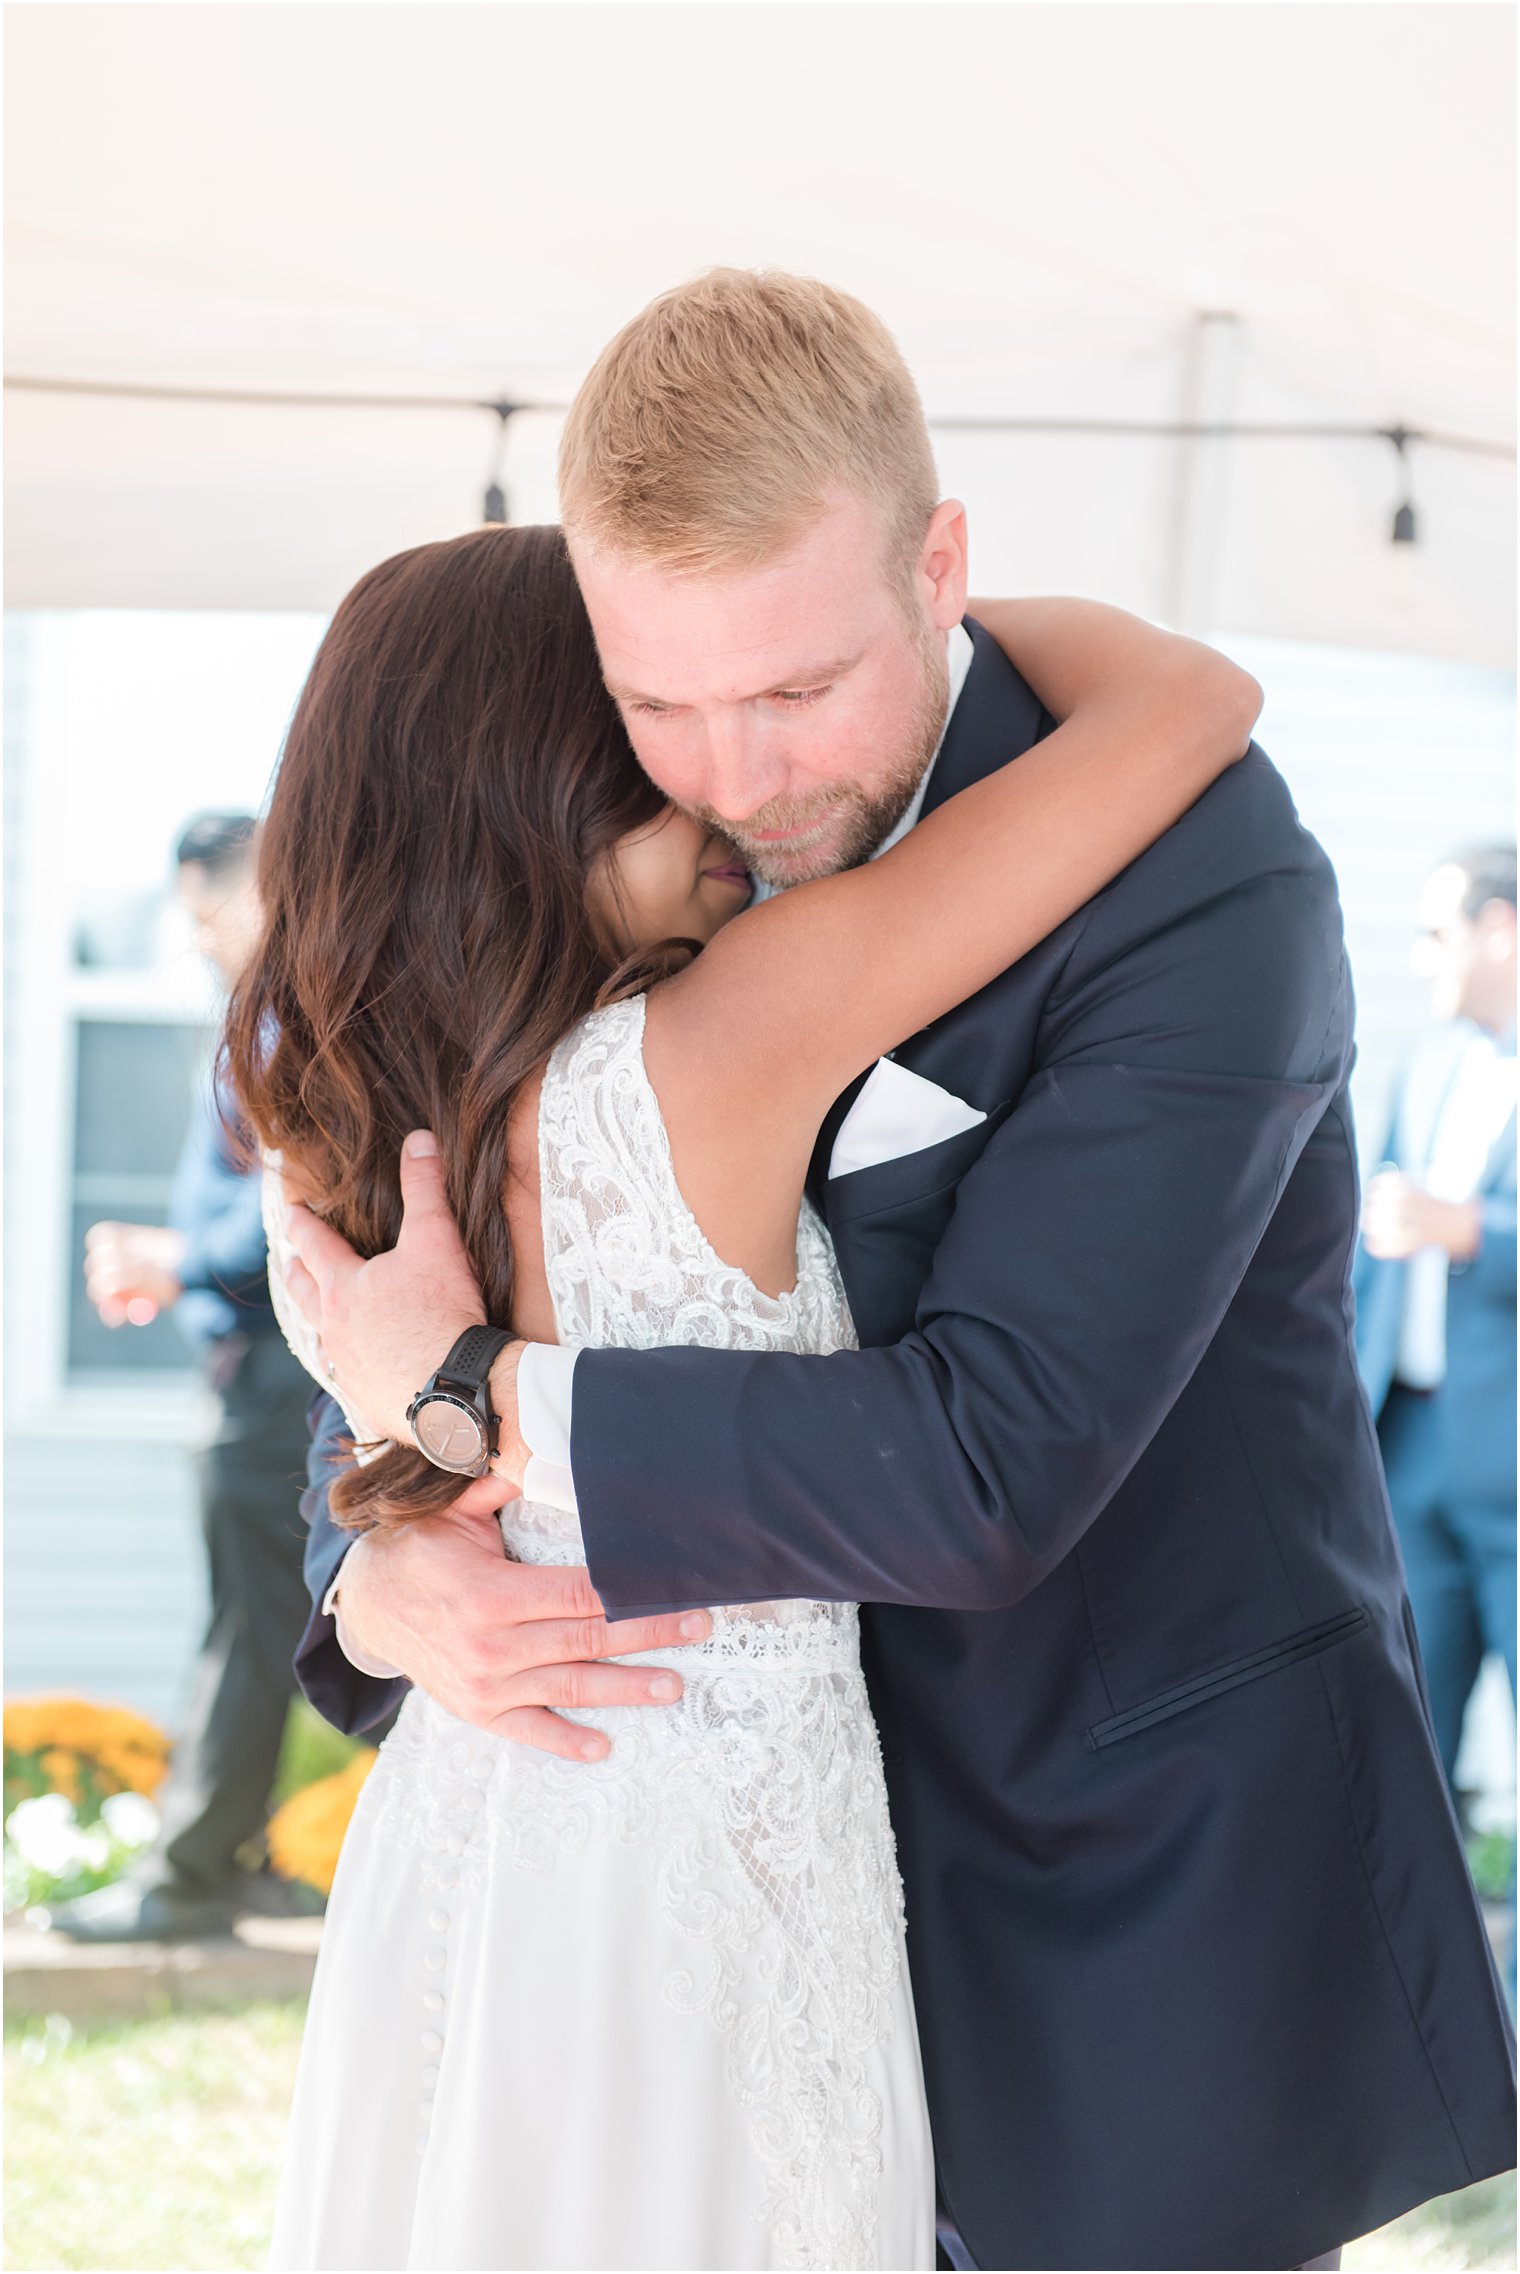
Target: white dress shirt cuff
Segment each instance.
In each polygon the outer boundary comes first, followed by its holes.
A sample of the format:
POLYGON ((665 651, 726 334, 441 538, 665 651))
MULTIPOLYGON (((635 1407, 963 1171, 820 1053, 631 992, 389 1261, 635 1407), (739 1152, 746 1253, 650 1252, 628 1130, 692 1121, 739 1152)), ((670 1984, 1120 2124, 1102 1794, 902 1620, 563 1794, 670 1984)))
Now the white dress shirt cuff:
POLYGON ((571 1437, 573 1378, 578 1352, 553 1345, 531 1343, 525 1349, 517 1374, 519 1429, 530 1456, 526 1466, 523 1488, 524 1499, 574 1515, 579 1513, 571 1465, 571 1437))
POLYGON ((350 1663, 360 1672, 377 1679, 394 1679, 402 1676, 399 1668, 365 1654, 345 1631, 340 1598, 342 1567, 328 1589, 321 1606, 323 1614, 334 1618, 339 1647, 350 1663))

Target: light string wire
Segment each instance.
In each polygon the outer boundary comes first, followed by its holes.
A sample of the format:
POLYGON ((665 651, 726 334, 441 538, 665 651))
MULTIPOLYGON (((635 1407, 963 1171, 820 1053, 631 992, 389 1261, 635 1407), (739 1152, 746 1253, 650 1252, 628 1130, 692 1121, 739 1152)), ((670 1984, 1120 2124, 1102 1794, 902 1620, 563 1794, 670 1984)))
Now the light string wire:
MULTIPOLYGON (((1409 457, 1412 445, 1515 461, 1515 443, 1437 428, 1341 421, 1161 420, 942 413, 926 418, 931 430, 958 433, 1076 435, 1168 440, 1320 440, 1375 441, 1392 448, 1399 464, 1402 494, 1393 518, 1392 543, 1413 544, 1417 524, 1409 488, 1409 457)), ((360 410, 465 412, 492 415, 498 421, 482 515, 488 523, 505 523, 508 513, 502 475, 510 423, 521 414, 563 415, 570 407, 565 403, 421 394, 377 394, 198 386, 16 374, 4 377, 6 391, 85 397, 251 407, 360 410)))

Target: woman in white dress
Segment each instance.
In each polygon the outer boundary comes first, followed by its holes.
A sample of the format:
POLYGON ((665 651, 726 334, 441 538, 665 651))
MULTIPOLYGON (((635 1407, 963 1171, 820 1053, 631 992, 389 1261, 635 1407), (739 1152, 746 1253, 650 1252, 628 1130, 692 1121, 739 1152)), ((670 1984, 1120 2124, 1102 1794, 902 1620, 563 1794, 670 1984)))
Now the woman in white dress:
MULTIPOLYGON (((394 1240, 402 1136, 433 1128, 491 1315, 540 1340, 633 1347, 675 1343, 826 1354, 854 1340, 828 1237, 802 1194, 824 1111, 856 1073, 1002 971, 1136 857, 1245 747, 1259 698, 1253 683, 1213 654, 1083 602, 998 604, 978 610, 1062 725, 1017 764, 948 802, 879 861, 755 907, 731 849, 661 800, 635 764, 610 705, 559 532, 491 529, 384 563, 338 609, 293 722, 264 837, 265 944, 231 1011, 229 1063, 253 1124, 299 1191, 370 1253, 394 1240)), ((791 1601, 715 1609, 664 1709, 581 1708, 598 1761, 567 1760, 483 1733, 414 1688, 362 1792, 331 1894, 296 2089, 271 2262, 278 2269, 931 2267, 934 2177, 890 1828, 851 1605, 791 1601)), ((377 1449, 333 1489, 343 1522, 446 1521, 459 1483, 395 1446, 377 1449)), ((518 1500, 500 1512, 506 1553, 527 1563, 582 1560, 574 1519, 518 1500)), ((286 1307, 287 1332, 320 1379, 320 1356, 286 1307)))

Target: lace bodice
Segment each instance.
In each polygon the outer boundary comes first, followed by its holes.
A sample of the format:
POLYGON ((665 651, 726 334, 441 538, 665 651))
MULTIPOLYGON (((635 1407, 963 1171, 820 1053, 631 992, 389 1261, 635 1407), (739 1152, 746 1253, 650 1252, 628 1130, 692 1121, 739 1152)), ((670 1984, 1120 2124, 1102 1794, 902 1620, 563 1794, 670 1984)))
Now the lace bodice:
POLYGON ((679 1192, 666 1131, 644 1061, 645 997, 641 995, 591 1014, 555 1051, 545 1074, 539 1112, 539 1151, 545 1255, 560 1337, 567 1346, 644 1348, 670 1344, 822 1353, 855 1346, 854 1332, 831 1244, 812 1207, 804 1202, 798 1229, 795 1286, 779 1297, 763 1294, 741 1270, 720 1260, 679 1192))
MULTIPOLYGON (((773 1297, 717 1255, 679 1191, 667 1134, 644 1061, 645 999, 642 995, 591 1014, 554 1052, 544 1076, 539 1113, 540 1199, 546 1268, 560 1342, 564 1347, 649 1348, 676 1345, 821 1354, 855 1346, 855 1335, 831 1243, 811 1206, 804 1201, 798 1225, 795 1285, 773 1297)), ((710 1654, 772 1655, 787 1660, 842 1644, 853 1657, 856 1631, 854 1606, 795 1602, 718 1608, 710 1654)), ((502 1528, 509 1550, 523 1561, 569 1563, 584 1560, 579 1524, 561 1511, 518 1502, 502 1512, 502 1528)))

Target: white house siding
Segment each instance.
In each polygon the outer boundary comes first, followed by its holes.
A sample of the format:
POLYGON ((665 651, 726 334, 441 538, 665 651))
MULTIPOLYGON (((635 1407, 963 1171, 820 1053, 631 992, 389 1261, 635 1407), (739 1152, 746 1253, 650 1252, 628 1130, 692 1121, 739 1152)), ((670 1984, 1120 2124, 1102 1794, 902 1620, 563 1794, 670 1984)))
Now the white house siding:
POLYGON ((55 973, 38 945, 36 832, 67 841, 74 822, 68 790, 33 750, 35 641, 30 619, 5 619, 5 896, 4 1203, 6 1242, 5 1694, 64 1689, 131 1705, 172 1725, 183 1699, 206 1597, 187 1440, 199 1403, 181 1392, 157 1428, 151 1416, 122 1415, 122 1434, 101 1423, 91 1398, 59 1392, 37 1350, 61 1326, 62 1288, 36 1284, 37 1214, 57 1214, 62 1185, 35 1188, 38 1091, 55 1081, 59 1037, 39 1038, 62 1018, 55 973))
MULTIPOLYGON (((46 1150, 63 1144, 71 1122, 58 1103, 64 1006, 55 927, 37 902, 38 832, 69 832, 69 786, 49 753, 39 755, 30 679, 36 618, 8 626, 6 818, 7 1027, 4 1071, 8 1326, 6 1692, 67 1687, 128 1702, 171 1723, 179 1711, 205 1606, 189 1442, 204 1412, 183 1382, 66 1380, 62 1359, 68 1242, 63 1186, 46 1150)), ((1365 1154, 1375 1150, 1394 1064, 1423 1019, 1422 991, 1406 969, 1413 900, 1427 866, 1453 844, 1512 833, 1513 680, 1496 673, 1225 638, 1269 690, 1261 738, 1286 773, 1307 823, 1322 837, 1340 872, 1360 1004, 1361 1061, 1356 1092, 1365 1154)), ((207 772, 205 803, 240 802, 247 794, 248 758, 239 777, 207 772)))
POLYGON ((134 1706, 171 1727, 178 1718, 205 1610, 205 1587, 191 1464, 182 1441, 160 1438, 125 1444, 107 1439, 59 1444, 26 1431, 16 1431, 6 1450, 5 1694, 61 1689, 134 1706))
MULTIPOLYGON (((151 973, 75 970, 69 955, 71 910, 85 876, 90 895, 121 842, 116 821, 99 818, 111 801, 139 800, 152 833, 153 885, 167 872, 172 829, 195 803, 257 806, 315 633, 310 620, 280 619, 270 641, 255 629, 246 672, 239 671, 237 628, 225 627, 212 658, 189 656, 204 684, 221 664, 220 683, 177 689, 165 669, 171 637, 161 619, 99 627, 100 619, 8 615, 5 626, 5 1009, 4 1086, 6 1493, 5 1694, 63 1688, 130 1704, 172 1725, 181 1711, 206 1603, 190 1447, 210 1411, 172 1328, 124 1331, 105 1356, 140 1360, 155 1337, 167 1366, 69 1368, 69 1301, 78 1273, 76 1207, 104 1200, 95 1213, 160 1213, 163 1178, 73 1180, 75 1042, 81 1021, 167 1029, 191 1043, 207 1012, 205 981, 187 953, 151 973), (255 724, 221 732, 218 713, 254 709, 255 724), (258 670, 262 646, 275 649, 275 669, 258 670), (112 696, 123 706, 120 734, 109 712, 112 696)), ((166 1124, 189 1113, 179 1051, 174 1087, 156 1109, 166 1124)), ((129 882, 142 863, 122 855, 129 882)))

